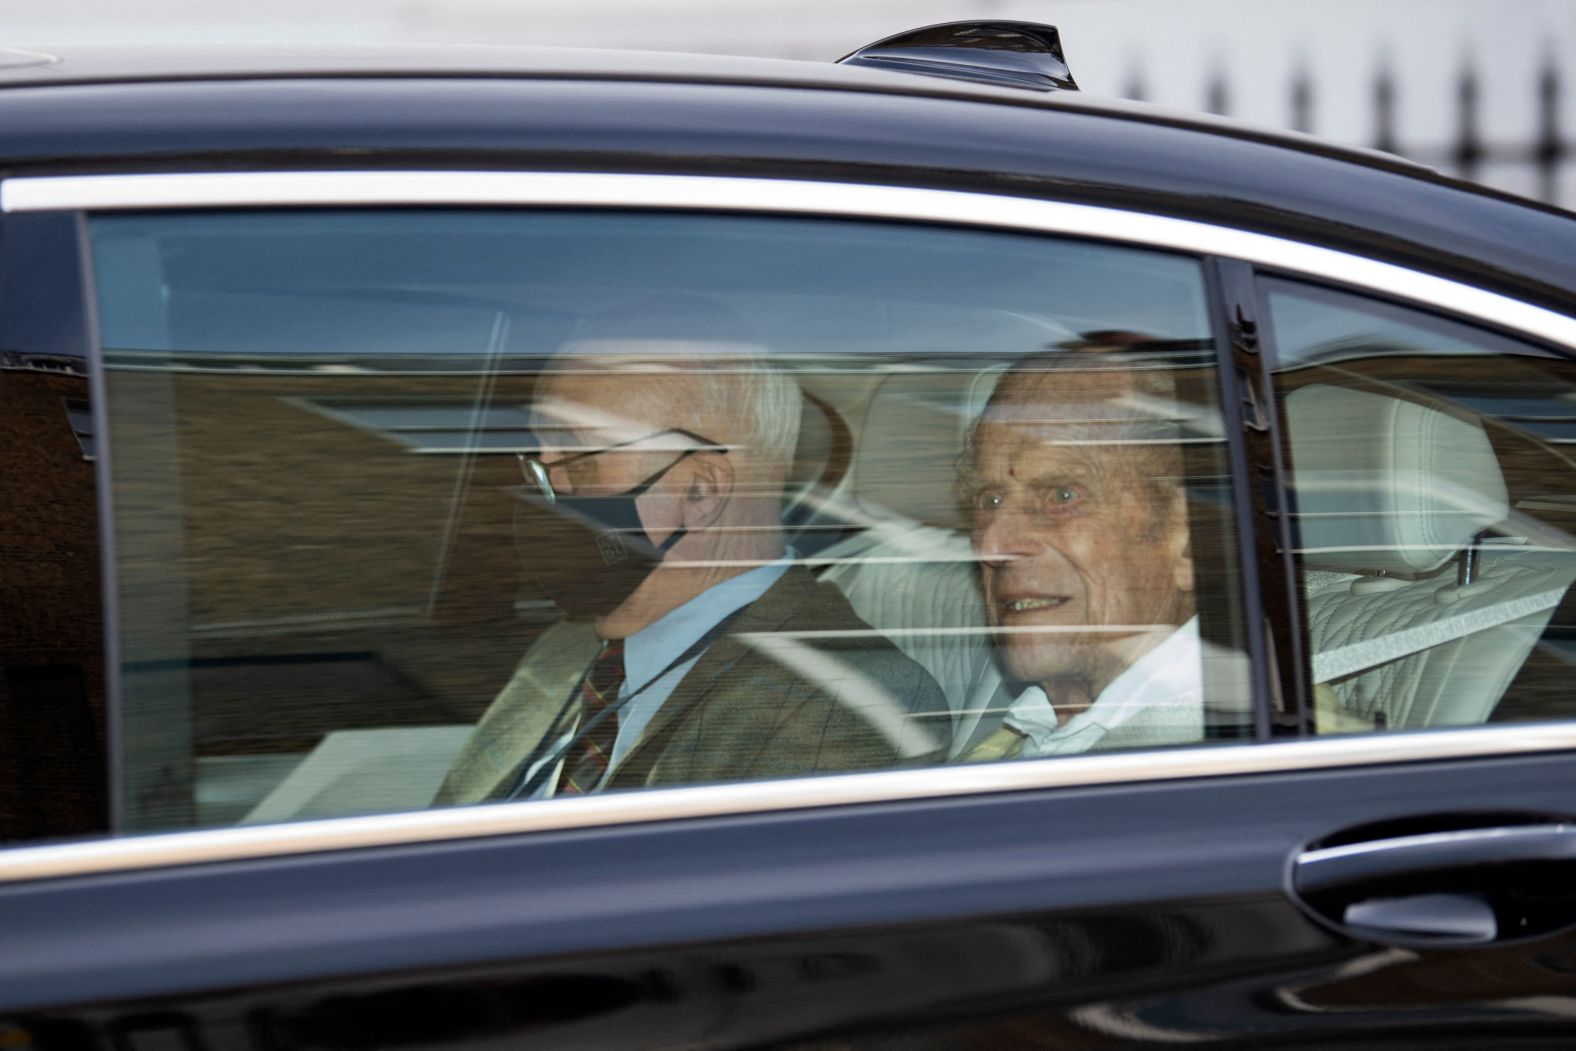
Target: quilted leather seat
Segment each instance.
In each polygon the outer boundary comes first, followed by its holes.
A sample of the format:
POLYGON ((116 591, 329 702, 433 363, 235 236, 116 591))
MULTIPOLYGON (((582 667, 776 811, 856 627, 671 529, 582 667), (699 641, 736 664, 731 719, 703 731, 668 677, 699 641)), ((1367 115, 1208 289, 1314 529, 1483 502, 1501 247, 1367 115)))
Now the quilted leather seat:
POLYGON ((1459 586, 1456 566, 1464 551, 1486 530, 1512 534, 1506 484, 1482 424, 1415 402, 1359 390, 1312 384, 1288 395, 1285 412, 1291 438, 1314 679, 1332 692, 1351 728, 1416 728, 1485 722, 1541 634, 1576 571, 1576 557, 1505 536, 1485 538, 1472 584, 1459 586))

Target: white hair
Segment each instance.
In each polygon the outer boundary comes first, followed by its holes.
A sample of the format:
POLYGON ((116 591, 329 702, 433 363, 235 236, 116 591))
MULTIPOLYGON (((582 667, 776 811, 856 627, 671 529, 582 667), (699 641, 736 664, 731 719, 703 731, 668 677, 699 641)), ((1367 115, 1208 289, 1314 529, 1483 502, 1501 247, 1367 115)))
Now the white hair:
POLYGON ((687 294, 655 294, 620 303, 581 321, 560 351, 561 358, 593 367, 681 373, 695 382, 696 396, 688 406, 674 406, 673 424, 679 425, 687 414, 689 430, 708 438, 740 446, 745 458, 768 475, 787 475, 795 456, 801 417, 801 396, 795 380, 769 361, 769 352, 745 318, 719 301, 687 294))
POLYGON ((760 355, 745 355, 724 360, 707 360, 688 367, 696 371, 699 399, 693 410, 694 431, 704 434, 707 427, 717 424, 748 448, 751 459, 762 465, 781 465, 786 472, 794 460, 801 422, 802 399, 798 385, 790 375, 760 355))
MULTIPOLYGON (((665 422, 741 450, 747 460, 769 475, 789 473, 795 456, 801 423, 802 397, 796 381, 784 370, 771 363, 758 347, 731 346, 724 350, 710 346, 697 355, 693 346, 687 355, 652 354, 652 346, 619 345, 578 343, 570 345, 543 370, 543 377, 584 370, 634 373, 658 379, 682 378, 693 384, 693 393, 678 405, 664 406, 665 422)), ((575 415, 582 420, 595 420, 596 406, 578 406, 575 415)), ((601 418, 606 424, 627 425, 626 418, 613 413, 601 418)))

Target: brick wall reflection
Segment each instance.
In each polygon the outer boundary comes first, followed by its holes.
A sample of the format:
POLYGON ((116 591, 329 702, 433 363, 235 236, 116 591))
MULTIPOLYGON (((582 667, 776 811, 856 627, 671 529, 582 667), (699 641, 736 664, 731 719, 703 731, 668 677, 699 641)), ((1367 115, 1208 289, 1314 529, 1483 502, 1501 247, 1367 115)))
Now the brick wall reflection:
MULTIPOLYGON (((201 761, 221 757, 305 754, 332 730, 474 722, 506 680, 535 628, 515 607, 520 597, 511 490, 520 480, 513 455, 464 456, 420 451, 421 443, 335 413, 346 405, 422 403, 466 407, 475 403, 480 380, 474 375, 309 374, 234 370, 179 373, 112 369, 109 376, 121 593, 123 682, 127 708, 128 812, 136 829, 204 824, 200 802, 201 761)), ((494 400, 525 399, 526 381, 503 378, 491 391, 494 400)))
POLYGON ((85 375, 18 367, 0 368, 0 491, 6 513, 0 531, 0 758, 0 840, 13 841, 87 834, 106 828, 105 697, 99 562, 93 463, 86 459, 67 413, 67 402, 86 402, 88 393, 85 375))

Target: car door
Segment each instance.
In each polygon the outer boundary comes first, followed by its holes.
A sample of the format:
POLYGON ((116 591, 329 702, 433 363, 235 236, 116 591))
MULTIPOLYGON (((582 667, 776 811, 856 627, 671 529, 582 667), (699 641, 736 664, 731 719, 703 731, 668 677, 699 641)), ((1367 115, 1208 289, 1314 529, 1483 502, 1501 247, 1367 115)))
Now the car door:
MULTIPOLYGON (((1458 283, 1263 235, 1112 209, 964 192, 729 178, 405 172, 391 209, 388 171, 12 179, 4 200, 13 217, 57 218, 89 279, 97 491, 105 509, 116 838, 16 848, 0 856, 4 1009, 20 1046, 862 1046, 1110 1046, 1349 1039, 1390 1046, 1480 1046, 1485 1039, 1567 1040, 1571 947, 1564 884, 1572 728, 1542 678, 1525 689, 1535 722, 1457 727, 1374 721, 1373 689, 1346 682, 1398 657, 1388 631, 1331 644, 1310 573, 1365 577, 1363 562, 1310 565, 1309 525, 1308 428, 1304 389, 1307 367, 1346 370, 1355 315, 1423 329, 1468 303, 1448 345, 1405 360, 1528 353, 1554 368, 1575 342, 1564 317, 1458 283), (546 358, 612 305, 655 293, 703 295, 748 318, 804 393, 798 450, 782 495, 796 550, 869 624, 858 645, 899 648, 947 697, 939 755, 869 772, 839 771, 429 810, 455 756, 556 613, 522 568, 536 551, 511 515, 546 358), (1074 443, 1175 445, 1188 521, 1204 696, 1192 736, 1052 758, 970 762, 1019 693, 1004 680, 974 581, 976 506, 956 507, 952 476, 1006 370, 1050 347, 1164 374, 1166 396, 1137 404, 1165 435, 1074 443)), ((1363 392, 1459 421, 1509 393, 1381 372, 1363 392)), ((1323 469, 1430 483, 1417 463, 1345 464, 1339 440, 1323 469)), ((1449 627, 1449 645, 1510 626, 1524 635, 1544 610, 1449 627)), ((1547 440, 1514 436, 1519 477, 1558 461, 1547 440)), ((1505 504, 1562 504, 1557 479, 1534 491, 1522 480, 1505 504)), ((1533 544, 1558 563, 1557 508, 1533 544)), ((1360 504, 1318 507, 1319 523, 1371 514, 1360 504)), ((1503 548, 1469 515, 1468 549, 1503 548)), ((1366 575, 1412 583, 1426 568, 1366 575)), ((1367 546, 1411 549, 1406 532, 1367 546)))

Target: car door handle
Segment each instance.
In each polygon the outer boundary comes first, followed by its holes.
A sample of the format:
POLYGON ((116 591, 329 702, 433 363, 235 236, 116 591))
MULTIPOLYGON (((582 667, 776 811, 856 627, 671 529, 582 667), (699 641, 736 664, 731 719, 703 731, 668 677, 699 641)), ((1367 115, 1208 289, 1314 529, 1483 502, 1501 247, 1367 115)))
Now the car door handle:
POLYGON ((1474 945, 1539 934, 1576 923, 1576 893, 1559 889, 1576 886, 1576 824, 1551 823, 1447 831, 1379 839, 1306 850, 1295 857, 1291 873, 1292 895, 1332 925, 1360 938, 1396 944, 1474 945))
POLYGON ((1508 861, 1568 861, 1576 859, 1576 825, 1554 824, 1476 829, 1398 837, 1306 851, 1296 859, 1295 876, 1299 890, 1310 892, 1332 889, 1361 881, 1508 861))

